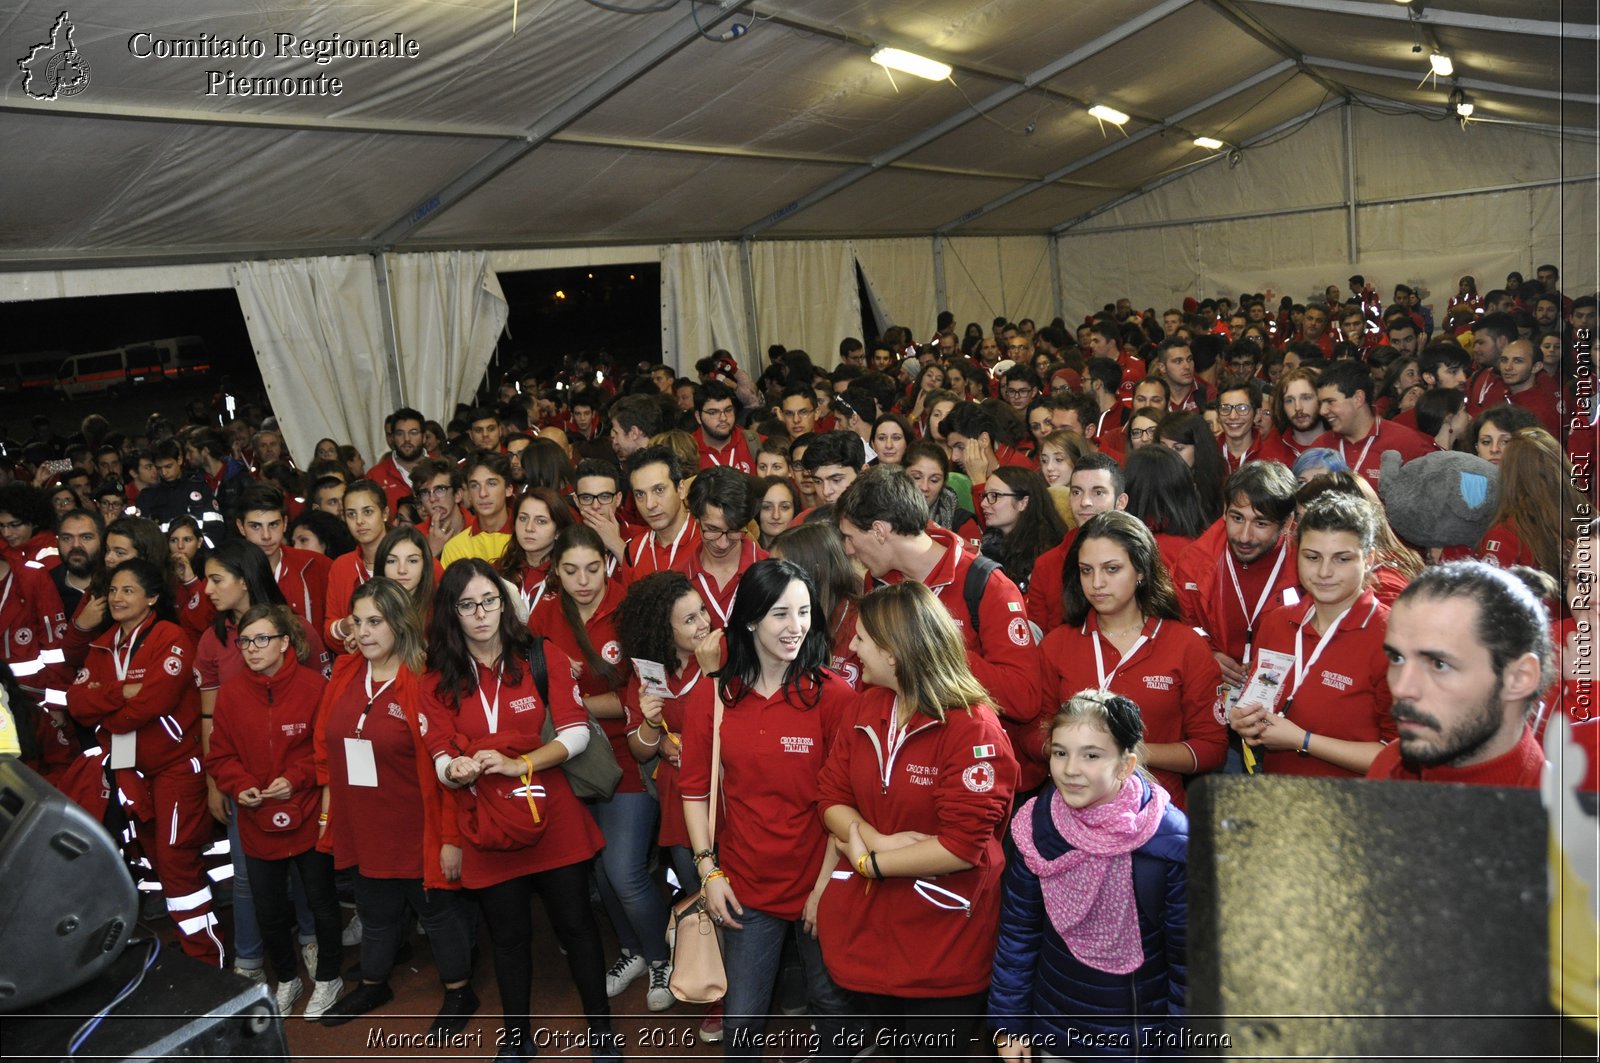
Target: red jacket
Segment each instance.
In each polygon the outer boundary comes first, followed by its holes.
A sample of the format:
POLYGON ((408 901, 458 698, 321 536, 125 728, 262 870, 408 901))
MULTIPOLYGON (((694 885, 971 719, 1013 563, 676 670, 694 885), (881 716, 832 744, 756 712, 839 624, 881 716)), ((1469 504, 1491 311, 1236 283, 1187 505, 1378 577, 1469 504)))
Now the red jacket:
MULTIPOLYGON (((62 644, 66 622, 59 593, 46 568, 37 561, 26 561, 15 551, 5 547, 0 554, 11 570, 0 583, 0 653, 9 664, 14 675, 25 688, 39 695, 49 686, 65 686, 68 677, 64 674, 62 644), (47 680, 46 671, 56 665, 54 683, 47 680)), ((63 707, 58 695, 45 700, 55 708, 63 707)))
MULTIPOLYGON (((427 889, 458 889, 461 883, 445 880, 439 857, 442 844, 460 846, 461 841, 454 811, 454 803, 438 780, 435 764, 424 745, 421 709, 422 692, 419 675, 402 666, 387 694, 402 706, 415 744, 417 780, 422 794, 423 828, 423 884, 427 889)), ((315 759, 318 785, 329 785, 331 777, 328 749, 330 741, 328 731, 329 709, 340 700, 352 683, 362 681, 366 674, 367 662, 361 655, 346 655, 338 658, 316 715, 315 734, 315 759)), ((334 852, 339 786, 335 784, 329 828, 318 845, 319 851, 334 852)), ((333 735, 331 741, 342 741, 344 735, 333 735)))
POLYGON ((398 468, 392 452, 367 470, 366 478, 375 481, 385 489, 388 512, 394 514, 399 503, 414 494, 409 475, 398 468))
POLYGON ((896 695, 884 688, 866 687, 837 737, 820 779, 819 814, 837 805, 853 808, 881 835, 911 830, 934 836, 951 855, 973 866, 967 870, 925 879, 889 878, 869 884, 842 856, 822 897, 817 922, 826 966, 836 983, 853 991, 904 997, 946 997, 980 992, 989 985, 999 916, 1004 861, 1000 837, 1008 820, 1019 771, 1005 730, 988 704, 949 712, 944 723, 913 715, 906 739, 888 756, 896 695))
POLYGON ((317 784, 315 761, 315 720, 326 681, 318 670, 301 665, 291 648, 275 676, 267 676, 245 669, 221 685, 215 708, 210 752, 205 757, 205 767, 223 793, 232 798, 249 788, 265 788, 280 776, 287 779, 294 790, 288 800, 265 800, 256 808, 237 807, 241 843, 248 855, 267 860, 286 859, 316 846, 323 789, 317 784), (299 818, 298 826, 290 830, 266 830, 266 825, 290 805, 299 818))
MULTIPOLYGON (((1013 742, 1029 739, 1043 708, 1040 698, 1035 660, 1038 648, 1022 593, 1002 570, 991 573, 980 600, 978 631, 974 631, 966 600, 965 580, 976 554, 951 531, 929 524, 926 533, 947 550, 923 581, 945 607, 962 631, 970 670, 989 693, 1013 742)), ((1043 780, 1043 772, 1025 764, 1021 789, 1027 790, 1043 780)), ((884 577, 886 583, 898 583, 905 577, 895 570, 884 577)), ((1035 579, 1040 578, 1036 561, 1035 579)))
MULTIPOLYGON (((1225 533, 1225 520, 1218 520, 1182 554, 1173 575, 1182 618, 1202 632, 1213 652, 1222 652, 1242 663, 1247 633, 1245 621, 1256 608, 1265 587, 1250 580, 1242 570, 1238 570, 1247 598, 1246 608, 1242 609, 1229 572, 1230 555, 1225 533), (1252 585, 1256 593, 1248 593, 1252 585)), ((1269 576, 1276 565, 1277 573, 1255 619, 1255 631, 1274 609, 1301 601, 1303 595, 1298 586, 1298 569, 1288 535, 1284 537, 1274 551, 1255 563, 1269 576)))
POLYGON ((317 630, 331 652, 338 655, 346 654, 344 640, 333 631, 333 624, 350 614, 350 599, 355 589, 371 578, 359 547, 329 562, 323 601, 324 605, 318 619, 317 630))
POLYGON ((1027 609, 1030 618, 1045 636, 1063 623, 1063 583, 1066 559, 1077 534, 1076 528, 1068 530, 1060 544, 1046 551, 1036 559, 1026 598, 1027 609))
POLYGON ((121 625, 115 625, 93 642, 84 665, 67 695, 67 709, 78 722, 98 728, 101 746, 109 755, 112 734, 137 734, 135 768, 149 775, 184 760, 199 757, 199 692, 192 681, 193 647, 188 635, 174 623, 153 618, 135 634, 134 648, 124 677, 118 677, 112 647, 121 643, 121 625), (126 684, 141 684, 141 689, 131 698, 124 697, 123 689, 126 684))

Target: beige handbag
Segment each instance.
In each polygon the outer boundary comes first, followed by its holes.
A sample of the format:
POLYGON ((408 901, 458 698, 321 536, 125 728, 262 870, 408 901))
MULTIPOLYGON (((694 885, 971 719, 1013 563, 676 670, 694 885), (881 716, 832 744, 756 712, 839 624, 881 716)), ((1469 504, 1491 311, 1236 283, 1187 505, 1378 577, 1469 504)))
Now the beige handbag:
MULTIPOLYGON (((710 1004, 721 1000, 727 992, 727 978, 722 955, 721 928, 712 921, 703 889, 673 905, 666 934, 673 965, 668 987, 675 998, 685 1003, 710 1004)), ((714 849, 720 788, 720 729, 723 711, 722 699, 719 694, 714 696, 713 759, 708 811, 710 830, 710 846, 714 849)))

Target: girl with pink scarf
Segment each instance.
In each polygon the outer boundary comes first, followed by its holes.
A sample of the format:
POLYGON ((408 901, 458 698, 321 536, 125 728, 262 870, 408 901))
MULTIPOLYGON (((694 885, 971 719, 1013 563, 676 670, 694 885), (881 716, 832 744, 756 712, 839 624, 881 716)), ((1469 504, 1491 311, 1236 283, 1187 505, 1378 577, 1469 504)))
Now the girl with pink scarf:
POLYGON ((1046 750, 1053 787, 1024 803, 1010 825, 1014 854, 1007 867, 988 1011, 1002 1058, 1126 1058, 1184 1054, 1187 819, 1162 788, 1139 768, 1143 726, 1137 705, 1123 696, 1087 689, 1072 697, 1051 722, 1046 750))

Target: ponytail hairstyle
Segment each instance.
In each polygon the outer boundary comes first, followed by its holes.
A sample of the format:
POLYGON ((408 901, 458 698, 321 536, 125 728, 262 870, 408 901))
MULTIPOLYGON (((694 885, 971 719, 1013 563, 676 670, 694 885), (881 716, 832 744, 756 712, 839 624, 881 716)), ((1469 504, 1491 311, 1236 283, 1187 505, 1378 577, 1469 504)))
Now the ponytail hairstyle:
POLYGON ((1136 757, 1135 769, 1150 779, 1145 767, 1147 752, 1143 742, 1144 729, 1140 707, 1129 698, 1108 691, 1085 689, 1071 696, 1048 721, 1044 728, 1042 748, 1048 762, 1053 733, 1059 727, 1087 723, 1107 732, 1121 755, 1136 757))
POLYGON ((240 633, 249 625, 264 619, 270 622, 278 635, 288 636, 290 644, 301 664, 309 663, 311 650, 301 622, 287 606, 282 604, 260 603, 251 605, 241 616, 237 626, 240 633))
POLYGON ((600 656, 593 646, 576 602, 566 591, 560 581, 558 569, 563 556, 574 549, 591 549, 598 555, 604 566, 608 553, 599 535, 585 524, 575 523, 562 530, 552 547, 550 557, 551 577, 555 582, 563 615, 574 636, 586 666, 592 674, 601 677, 612 690, 619 690, 625 682, 625 674, 617 667, 600 656))

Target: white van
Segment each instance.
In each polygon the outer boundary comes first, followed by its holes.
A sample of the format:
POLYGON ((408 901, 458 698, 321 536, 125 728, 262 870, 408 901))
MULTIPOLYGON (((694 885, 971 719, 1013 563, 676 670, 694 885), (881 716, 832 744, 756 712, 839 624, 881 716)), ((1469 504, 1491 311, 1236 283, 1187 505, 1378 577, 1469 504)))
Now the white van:
POLYGON ((197 335, 159 339, 103 351, 70 356, 60 363, 56 376, 56 389, 66 397, 103 393, 121 393, 131 388, 157 382, 174 380, 209 372, 210 367, 203 339, 197 335))

